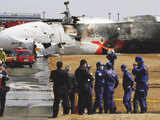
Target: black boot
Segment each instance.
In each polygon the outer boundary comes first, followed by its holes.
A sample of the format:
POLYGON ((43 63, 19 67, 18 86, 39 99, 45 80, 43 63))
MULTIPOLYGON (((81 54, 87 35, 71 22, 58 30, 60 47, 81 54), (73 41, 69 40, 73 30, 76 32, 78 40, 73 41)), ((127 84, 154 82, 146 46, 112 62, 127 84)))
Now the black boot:
POLYGON ((103 109, 101 107, 99 110, 99 114, 102 114, 103 113, 103 109))
POLYGON ((133 103, 134 107, 133 105, 134 109, 133 112, 136 113, 138 113, 138 101, 136 99, 133 103))

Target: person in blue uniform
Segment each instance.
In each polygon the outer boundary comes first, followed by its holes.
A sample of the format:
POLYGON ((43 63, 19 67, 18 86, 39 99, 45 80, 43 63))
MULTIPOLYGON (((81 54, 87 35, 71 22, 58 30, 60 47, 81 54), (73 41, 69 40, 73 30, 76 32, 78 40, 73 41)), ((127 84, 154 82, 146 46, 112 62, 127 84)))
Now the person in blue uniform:
POLYGON ((6 86, 6 81, 9 80, 7 73, 4 69, 3 71, 3 64, 1 60, 0 62, 0 116, 3 116, 5 108, 6 98, 6 94, 9 90, 9 87, 6 86))
POLYGON ((103 64, 101 62, 97 62, 96 65, 97 69, 95 75, 95 88, 94 86, 95 90, 95 98, 96 96, 95 101, 93 108, 93 112, 96 113, 96 110, 99 106, 99 113, 103 113, 103 101, 104 87, 104 81, 105 77, 104 73, 105 73, 103 68, 103 64))
POLYGON ((68 80, 68 76, 66 72, 67 71, 62 70, 63 63, 60 61, 59 60, 56 64, 57 68, 56 70, 51 71, 50 78, 50 82, 53 82, 53 86, 54 98, 53 110, 53 114, 52 117, 49 118, 56 118, 58 114, 59 110, 59 106, 61 99, 63 103, 63 110, 64 108, 63 113, 64 115, 69 113, 69 106, 68 91, 70 88, 68 80))
POLYGON ((132 112, 132 108, 131 99, 132 89, 134 81, 131 75, 128 71, 127 66, 124 64, 121 65, 121 70, 123 73, 123 83, 122 83, 124 91, 123 101, 123 105, 124 104, 127 111, 127 113, 131 113, 132 112))
POLYGON ((84 59, 83 58, 80 62, 80 66, 76 69, 75 74, 76 79, 78 88, 78 103, 79 115, 83 115, 84 113, 85 108, 87 108, 88 114, 92 114, 93 113, 92 108, 92 91, 90 82, 94 80, 93 76, 90 74, 87 68, 87 61, 84 59))
POLYGON ((143 113, 147 112, 147 102, 146 102, 148 90, 149 87, 148 86, 149 73, 147 72, 149 71, 147 66, 144 63, 144 61, 142 57, 141 56, 137 56, 135 59, 135 60, 137 64, 133 64, 133 68, 132 72, 134 75, 135 76, 136 88, 133 102, 134 106, 134 113, 137 113, 138 112, 137 109, 138 111, 137 106, 137 100, 140 103, 141 113, 143 113))
POLYGON ((116 53, 112 51, 112 52, 107 54, 106 58, 108 59, 111 64, 112 62, 112 68, 114 71, 114 65, 115 61, 117 58, 117 57, 116 53))
POLYGON ((105 75, 104 90, 104 107, 105 113, 108 113, 108 111, 111 113, 115 113, 116 111, 116 107, 114 101, 114 89, 118 87, 119 81, 119 79, 117 73, 112 70, 112 63, 108 62, 107 64, 106 62, 105 68, 106 66, 105 75))

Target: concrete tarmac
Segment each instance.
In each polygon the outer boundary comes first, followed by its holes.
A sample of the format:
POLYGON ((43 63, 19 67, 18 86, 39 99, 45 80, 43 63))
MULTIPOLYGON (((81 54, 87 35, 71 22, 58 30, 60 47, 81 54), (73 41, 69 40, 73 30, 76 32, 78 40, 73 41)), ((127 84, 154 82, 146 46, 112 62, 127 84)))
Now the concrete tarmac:
POLYGON ((42 58, 38 58, 36 63, 34 64, 32 68, 30 68, 26 66, 19 68, 9 68, 8 72, 10 80, 6 83, 11 89, 7 94, 6 107, 4 117, 3 119, 10 120, 33 120, 31 119, 43 120, 49 116, 51 112, 51 107, 53 104, 53 99, 51 95, 51 89, 50 85, 48 81, 49 72, 48 67, 48 59, 42 58))

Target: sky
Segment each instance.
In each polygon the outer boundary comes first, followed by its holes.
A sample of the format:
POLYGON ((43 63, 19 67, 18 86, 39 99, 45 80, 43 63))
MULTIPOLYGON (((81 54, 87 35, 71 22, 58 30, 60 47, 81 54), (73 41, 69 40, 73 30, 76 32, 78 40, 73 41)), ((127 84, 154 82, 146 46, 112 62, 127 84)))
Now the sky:
MULTIPOLYGON (((108 16, 109 11, 111 14, 112 12, 112 19, 117 19, 117 13, 120 13, 120 17, 121 19, 128 16, 143 15, 160 15, 160 1, 158 0, 70 0, 70 5, 69 5, 71 12, 72 15, 76 16, 80 16, 84 14, 87 16, 101 16, 103 17, 108 16)), ((46 13, 46 17, 58 18, 63 16, 59 13, 62 13, 65 9, 64 4, 64 0, 0 0, 0 12, 18 12, 41 13, 41 15, 44 10, 46 13)))

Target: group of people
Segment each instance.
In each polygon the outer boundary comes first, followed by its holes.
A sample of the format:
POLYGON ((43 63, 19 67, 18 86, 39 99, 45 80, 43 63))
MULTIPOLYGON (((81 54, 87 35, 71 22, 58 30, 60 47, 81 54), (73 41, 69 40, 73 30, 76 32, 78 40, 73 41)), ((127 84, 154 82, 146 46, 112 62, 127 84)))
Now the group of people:
MULTIPOLYGON (((91 67, 85 59, 81 59, 79 67, 76 70, 74 74, 70 73, 72 67, 67 66, 63 70, 63 62, 59 61, 56 63, 57 69, 52 71, 50 75, 50 80, 53 84, 54 99, 53 110, 53 114, 50 118, 56 118, 58 114, 60 101, 62 101, 63 114, 69 114, 70 110, 72 115, 78 112, 79 115, 83 115, 85 112, 85 108, 87 108, 87 114, 92 114, 96 113, 98 107, 98 113, 116 113, 116 106, 114 100, 114 90, 118 87, 119 83, 119 78, 117 74, 114 70, 114 62, 117 58, 116 53, 112 52, 106 56, 109 61, 105 65, 100 62, 96 62, 96 71, 94 77, 90 71, 91 67), (75 94, 78 93, 78 106, 75 105, 75 94), (95 92, 95 97, 94 104, 92 100, 93 94, 93 89, 95 92)), ((134 79, 129 72, 126 65, 124 64, 121 65, 121 70, 123 73, 122 81, 122 85, 124 90, 123 103, 126 109, 127 113, 132 113, 130 112, 138 113, 138 105, 140 105, 141 113, 147 112, 147 104, 146 100, 148 91, 148 67, 144 63, 144 59, 140 56, 135 57, 135 64, 133 64, 132 74, 134 75, 134 79), (133 106, 133 110, 132 107, 131 96, 133 91, 134 91, 133 106)), ((2 49, 0 49, 0 116, 3 116, 5 105, 6 98, 6 94, 9 90, 9 87, 6 86, 6 82, 9 78, 5 69, 6 65, 5 66, 6 56, 2 49)))
MULTIPOLYGON (((53 114, 50 118, 56 118, 58 114, 60 101, 62 100, 63 112, 64 115, 69 114, 70 108, 73 115, 76 111, 75 103, 75 93, 78 93, 78 114, 82 116, 85 112, 85 108, 87 108, 87 114, 93 114, 97 112, 97 108, 99 109, 98 113, 116 113, 116 106, 114 100, 114 92, 117 87, 118 87, 119 83, 119 78, 117 74, 114 70, 114 60, 106 63, 105 65, 100 62, 96 62, 96 70, 95 75, 94 77, 90 71, 90 67, 85 59, 81 59, 79 67, 76 70, 74 74, 69 73, 71 67, 67 66, 63 71, 62 66, 63 68, 63 63, 60 61, 57 62, 57 69, 52 71, 51 70, 50 78, 50 82, 53 82, 54 101, 53 108, 53 114), (93 105, 92 99, 93 93, 93 89, 95 90, 95 100, 93 105), (94 83, 94 87, 93 88, 93 83, 94 83)), ((143 58, 141 56, 137 56, 135 59, 136 64, 133 64, 132 74, 135 76, 133 80, 131 73, 130 74, 128 70, 126 65, 124 64, 121 65, 121 70, 123 73, 122 84, 124 91, 124 93, 123 102, 126 109, 127 113, 131 113, 132 112, 137 113, 138 111, 138 106, 139 104, 141 109, 141 113, 147 112, 147 104, 146 100, 148 89, 148 69, 144 62, 143 58), (131 96, 133 90, 135 91, 133 101, 133 105, 134 109, 132 111, 132 107, 131 96)), ((114 54, 113 58, 117 59, 114 54)), ((107 58, 109 58, 108 55, 107 58)))

